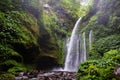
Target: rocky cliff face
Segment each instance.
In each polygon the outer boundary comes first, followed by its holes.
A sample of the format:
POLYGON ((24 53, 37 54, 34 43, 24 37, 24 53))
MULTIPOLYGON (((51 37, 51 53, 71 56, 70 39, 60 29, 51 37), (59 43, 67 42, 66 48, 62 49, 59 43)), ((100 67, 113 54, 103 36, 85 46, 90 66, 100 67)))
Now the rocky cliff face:
POLYGON ((35 57, 39 55, 40 51, 39 49, 38 38, 40 34, 39 33, 39 27, 37 23, 37 20, 34 15, 31 14, 24 11, 23 9, 22 2, 19 0, 20 1, 6 0, 8 1, 1 0, 0 3, 1 4, 0 7, 1 7, 0 12, 0 44, 1 48, 0 53, 1 58, 0 65, 0 70, 3 71, 8 71, 10 72, 25 70, 25 67, 24 69, 22 63, 29 64, 34 64, 36 59, 35 57), (17 66, 17 70, 16 68, 17 66))
POLYGON ((37 69, 41 70, 46 69, 48 69, 57 66, 63 62, 64 44, 66 36, 72 29, 74 23, 70 23, 73 22, 74 22, 75 19, 69 14, 61 4, 60 6, 60 2, 59 0, 55 1, 35 0, 28 1, 30 0, 17 0, 15 1, 11 0, 7 1, 1 0, 0 3, 0 28, 1 26, 0 33, 0 56, 3 56, 1 57, 0 66, 0 70, 3 71, 21 71, 26 69, 23 67, 22 67, 24 62, 25 65, 36 65, 37 69), (16 66, 19 64, 21 66, 16 66), (18 67, 18 69, 15 68, 18 67))

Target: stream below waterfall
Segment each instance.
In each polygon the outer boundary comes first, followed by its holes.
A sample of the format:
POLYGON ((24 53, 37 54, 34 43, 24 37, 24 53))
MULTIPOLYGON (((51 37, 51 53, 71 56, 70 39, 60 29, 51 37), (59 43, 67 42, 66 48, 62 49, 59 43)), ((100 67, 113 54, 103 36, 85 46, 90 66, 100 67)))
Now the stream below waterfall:
POLYGON ((53 71, 45 72, 41 71, 41 72, 34 71, 32 72, 21 72, 18 74, 19 75, 14 78, 16 79, 9 79, 12 80, 76 80, 76 74, 78 73, 74 72, 60 71, 53 71))

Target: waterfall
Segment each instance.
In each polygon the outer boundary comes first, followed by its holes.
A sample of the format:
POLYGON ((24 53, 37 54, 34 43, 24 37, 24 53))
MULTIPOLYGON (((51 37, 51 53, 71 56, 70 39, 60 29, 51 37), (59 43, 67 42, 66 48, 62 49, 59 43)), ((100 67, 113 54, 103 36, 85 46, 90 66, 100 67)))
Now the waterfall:
POLYGON ((81 20, 81 18, 79 18, 76 23, 74 27, 72 32, 71 37, 67 37, 66 42, 65 49, 66 55, 65 53, 66 58, 65 56, 65 62, 64 69, 60 68, 53 69, 53 71, 64 71, 77 72, 79 64, 82 62, 86 61, 86 45, 85 32, 81 33, 83 34, 81 35, 78 34, 78 30, 79 24, 81 20))
POLYGON ((83 61, 86 61, 86 41, 85 36, 85 32, 83 32, 83 61))
POLYGON ((72 32, 69 42, 67 45, 68 45, 67 50, 66 58, 65 61, 65 65, 64 70, 67 71, 77 71, 77 68, 79 64, 79 48, 77 48, 79 45, 79 41, 78 30, 79 24, 81 20, 81 16, 77 21, 72 32))
POLYGON ((91 49, 93 38, 93 32, 94 31, 90 30, 89 35, 89 49, 91 49))

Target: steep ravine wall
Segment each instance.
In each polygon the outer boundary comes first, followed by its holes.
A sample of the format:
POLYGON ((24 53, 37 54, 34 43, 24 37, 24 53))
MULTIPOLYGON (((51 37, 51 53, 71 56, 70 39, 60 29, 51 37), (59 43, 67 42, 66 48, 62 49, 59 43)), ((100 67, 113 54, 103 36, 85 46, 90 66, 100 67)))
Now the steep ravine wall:
POLYGON ((41 1, 37 0, 17 0, 15 1, 11 0, 7 1, 1 0, 0 3, 0 48, 0 55, 1 59, 0 64, 0 70, 3 71, 13 72, 20 71, 25 71, 27 67, 27 69, 36 69, 41 70, 52 68, 59 65, 63 64, 64 58, 64 48, 65 40, 66 36, 70 34, 71 31, 75 20, 68 11, 59 4, 59 0, 50 2, 49 1, 45 4, 41 3, 41 1), (45 7, 46 4, 50 5, 48 6, 50 7, 45 7), (57 5, 52 5, 52 4, 56 4, 57 5))

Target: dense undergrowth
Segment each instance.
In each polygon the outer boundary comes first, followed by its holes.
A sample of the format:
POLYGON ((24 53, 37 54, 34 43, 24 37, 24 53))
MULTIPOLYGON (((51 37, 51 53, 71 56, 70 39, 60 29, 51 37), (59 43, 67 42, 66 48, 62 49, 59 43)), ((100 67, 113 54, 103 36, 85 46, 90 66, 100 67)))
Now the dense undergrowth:
POLYGON ((34 17, 29 14, 28 14, 23 11, 21 11, 21 6, 19 5, 19 1, 15 1, 10 0, 6 3, 7 2, 3 1, 4 0, 0 1, 1 6, 4 5, 4 7, 1 7, 0 12, 0 71, 1 71, 0 73, 6 72, 10 72, 7 74, 1 74, 0 78, 3 79, 4 77, 6 78, 10 78, 14 77, 15 72, 24 71, 26 70, 24 63, 28 63, 26 57, 27 54, 29 58, 34 58, 29 55, 33 54, 32 52, 28 53, 26 50, 33 49, 34 46, 38 46, 37 41, 36 33, 34 34, 33 34, 35 30, 36 26, 34 26, 36 23, 36 21, 34 17), (34 29, 31 28, 35 27, 34 28, 34 29), (8 5, 9 4, 11 5, 8 5), (13 74, 10 74, 11 73, 13 74))
POLYGON ((113 79, 114 80, 118 80, 120 79, 119 75, 116 75, 115 72, 116 72, 118 67, 120 66, 120 62, 119 60, 120 54, 119 50, 111 50, 107 52, 105 52, 103 57, 96 60, 89 60, 81 64, 78 71, 78 79, 83 80, 109 80, 113 79))
POLYGON ((119 11, 118 6, 119 8, 120 1, 116 0, 105 0, 107 1, 101 0, 95 0, 94 7, 92 7, 87 16, 85 16, 82 23, 81 32, 86 32, 86 35, 89 35, 89 31, 92 30, 93 30, 93 36, 94 40, 93 40, 91 49, 89 49, 87 53, 88 59, 87 61, 80 64, 78 72, 78 80, 118 80, 120 79, 119 74, 117 71, 118 68, 119 70, 120 62, 119 60, 120 56, 120 40, 119 21, 119 11))

